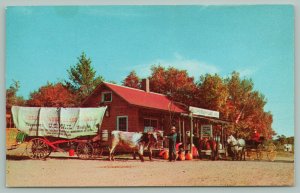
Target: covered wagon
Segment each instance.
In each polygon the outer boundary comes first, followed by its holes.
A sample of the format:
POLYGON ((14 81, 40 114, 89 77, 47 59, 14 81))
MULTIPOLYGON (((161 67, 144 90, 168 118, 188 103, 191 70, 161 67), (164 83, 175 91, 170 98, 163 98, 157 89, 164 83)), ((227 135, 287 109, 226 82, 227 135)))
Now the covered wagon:
POLYGON ((95 152, 93 147, 97 141, 98 143, 101 126, 106 109, 106 107, 90 108, 66 108, 44 107, 27 107, 13 106, 12 109, 13 121, 18 130, 26 135, 25 141, 28 142, 26 150, 28 156, 33 159, 43 159, 49 156, 52 151, 69 151, 71 156, 75 151, 79 158, 84 159, 88 159, 92 157, 95 152))

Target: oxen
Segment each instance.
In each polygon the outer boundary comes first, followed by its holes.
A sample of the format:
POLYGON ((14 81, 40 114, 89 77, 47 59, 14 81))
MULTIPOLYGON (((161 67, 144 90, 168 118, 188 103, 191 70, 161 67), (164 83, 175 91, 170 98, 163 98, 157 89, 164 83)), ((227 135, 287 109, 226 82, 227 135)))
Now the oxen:
POLYGON ((137 152, 141 161, 143 162, 144 160, 143 153, 146 148, 149 152, 149 159, 152 160, 152 149, 159 139, 163 138, 162 137, 160 132, 154 132, 142 133, 132 132, 116 131, 112 131, 111 136, 111 143, 109 149, 109 160, 114 160, 114 152, 117 146, 121 146, 129 148, 133 150, 134 157, 135 159, 135 152, 137 152))

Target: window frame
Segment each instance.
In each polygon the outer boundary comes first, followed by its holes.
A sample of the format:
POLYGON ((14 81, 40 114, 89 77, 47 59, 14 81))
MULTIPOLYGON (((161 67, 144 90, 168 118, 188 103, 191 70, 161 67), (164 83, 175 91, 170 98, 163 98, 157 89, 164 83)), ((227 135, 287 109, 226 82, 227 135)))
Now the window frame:
MULTIPOLYGON (((143 119, 143 120, 145 124, 145 119, 151 120, 150 121, 150 125, 151 125, 151 124, 153 120, 156 121, 157 125, 157 129, 159 125, 159 119, 157 118, 147 118, 149 117, 143 119)), ((146 127, 144 123, 144 129, 146 127)), ((154 127, 152 126, 148 126, 149 127, 154 127)))
POLYGON ((128 116, 126 115, 121 115, 123 116, 119 116, 115 117, 117 118, 117 129, 118 131, 122 131, 124 130, 120 130, 119 125, 119 118, 126 118, 126 132, 128 132, 128 116))
POLYGON ((113 99, 111 98, 113 98, 112 93, 111 91, 103 91, 105 92, 101 92, 101 102, 112 102, 113 99), (105 94, 110 94, 111 96, 110 100, 111 99, 110 101, 105 101, 105 96, 104 98, 105 94))

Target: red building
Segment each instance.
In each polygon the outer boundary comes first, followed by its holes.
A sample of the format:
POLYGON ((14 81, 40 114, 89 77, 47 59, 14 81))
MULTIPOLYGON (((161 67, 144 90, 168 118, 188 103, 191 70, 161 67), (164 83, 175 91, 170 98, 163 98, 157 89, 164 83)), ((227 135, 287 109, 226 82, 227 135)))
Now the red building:
POLYGON ((100 129, 111 131, 115 130, 135 132, 141 132, 153 129, 158 129, 163 131, 168 134, 172 125, 176 126, 178 132, 180 137, 179 140, 183 142, 184 148, 192 140, 190 132, 199 137, 211 137, 219 141, 224 145, 224 140, 227 138, 223 131, 223 125, 228 123, 218 119, 219 115, 218 111, 213 111, 205 109, 201 109, 196 107, 188 107, 180 104, 169 99, 166 95, 150 92, 149 84, 149 80, 143 80, 143 90, 127 87, 105 82, 99 85, 86 99, 82 104, 83 107, 89 107, 108 106, 107 110, 100 129), (212 115, 217 112, 217 115, 212 115))
POLYGON ((82 104, 83 107, 87 107, 108 106, 101 128, 111 131, 116 130, 136 132, 151 129, 157 129, 165 131, 168 131, 175 117, 179 117, 181 113, 187 113, 184 109, 173 102, 164 95, 152 92, 150 92, 148 80, 143 80, 143 90, 127 87, 105 82, 98 86, 93 92, 82 104))

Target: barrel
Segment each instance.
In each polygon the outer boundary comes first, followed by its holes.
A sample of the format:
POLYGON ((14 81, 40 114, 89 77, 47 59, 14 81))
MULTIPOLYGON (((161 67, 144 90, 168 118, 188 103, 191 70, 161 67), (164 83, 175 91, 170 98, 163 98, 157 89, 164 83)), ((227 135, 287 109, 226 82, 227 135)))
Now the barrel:
POLYGON ((170 159, 169 158, 169 151, 165 151, 164 155, 163 153, 163 158, 166 160, 170 159))
POLYGON ((69 152, 69 156, 74 156, 75 150, 74 149, 70 149, 69 152))
POLYGON ((108 141, 108 130, 102 130, 101 135, 101 140, 104 141, 108 141))
POLYGON ((185 160, 192 160, 193 158, 193 157, 192 153, 188 152, 185 156, 185 160))

